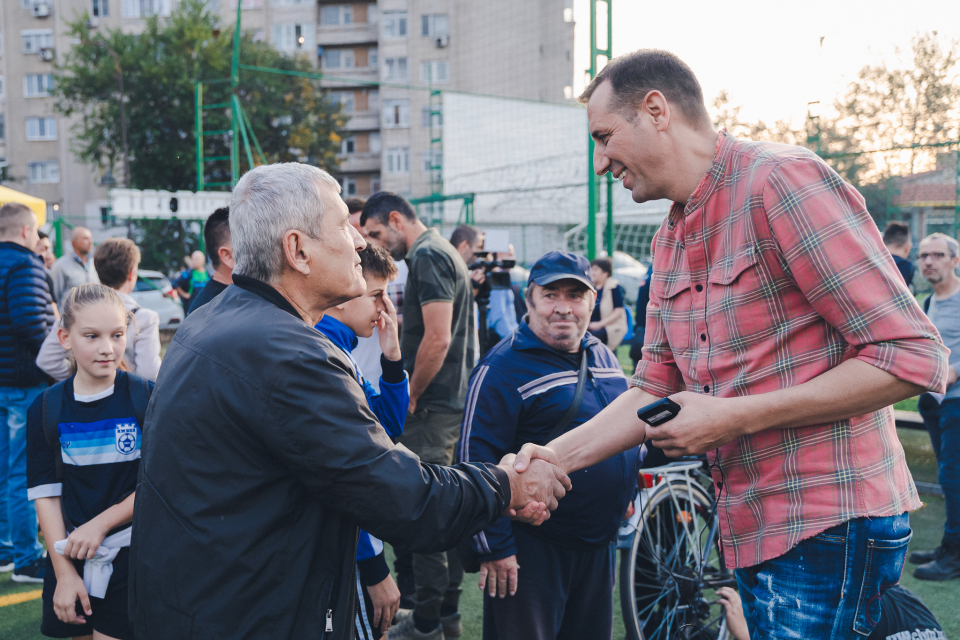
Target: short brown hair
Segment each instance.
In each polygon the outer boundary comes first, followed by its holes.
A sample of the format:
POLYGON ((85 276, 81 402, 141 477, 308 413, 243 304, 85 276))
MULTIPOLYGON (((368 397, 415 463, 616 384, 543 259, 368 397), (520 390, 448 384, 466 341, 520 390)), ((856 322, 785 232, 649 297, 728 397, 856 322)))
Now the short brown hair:
POLYGON ((595 266, 606 273, 608 276, 612 276, 613 268, 612 261, 608 258, 596 258, 590 262, 591 266, 595 266))
POLYGON ((889 221, 886 226, 883 233, 883 242, 886 246, 901 247, 905 245, 910 239, 910 227, 905 223, 901 221, 889 221))
POLYGON ((355 213, 362 212, 364 206, 366 202, 363 198, 352 197, 345 200, 345 204, 347 205, 349 214, 353 215, 355 213))
POLYGON ((702 89, 692 69, 673 53, 656 49, 641 49, 613 59, 598 73, 578 98, 580 102, 586 104, 599 85, 609 79, 613 90, 612 108, 620 112, 630 121, 634 120, 637 108, 648 93, 654 90, 660 91, 671 104, 675 105, 690 124, 697 125, 711 122, 705 106, 702 89))
POLYGON ((139 264, 141 255, 138 247, 133 241, 125 238, 109 238, 97 247, 94 256, 94 265, 101 283, 111 288, 116 289, 123 285, 132 270, 139 264))
POLYGON ((36 220, 34 212, 25 205, 18 203, 8 203, 0 207, 0 238, 15 237, 20 233, 22 228, 31 225, 31 222, 36 220))
POLYGON ((359 252, 361 262, 361 266, 364 277, 382 278, 391 281, 396 278, 398 274, 398 270, 393 260, 387 251, 376 243, 368 243, 366 247, 359 252))

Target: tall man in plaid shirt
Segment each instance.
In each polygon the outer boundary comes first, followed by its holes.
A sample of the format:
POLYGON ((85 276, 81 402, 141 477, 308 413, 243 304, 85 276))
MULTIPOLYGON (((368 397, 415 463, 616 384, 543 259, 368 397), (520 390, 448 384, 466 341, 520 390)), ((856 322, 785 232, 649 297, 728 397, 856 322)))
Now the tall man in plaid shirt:
POLYGON ((516 462, 522 469, 529 457, 556 457, 568 474, 645 440, 675 456, 708 453, 717 490, 724 559, 736 573, 752 638, 855 638, 868 635, 880 616, 880 593, 898 581, 911 533, 906 512, 921 506, 896 435, 891 404, 926 390, 944 391, 947 355, 939 335, 909 293, 857 191, 812 153, 800 147, 741 141, 712 128, 698 81, 688 66, 670 53, 645 49, 611 61, 584 91, 598 174, 612 172, 639 202, 668 197, 675 202, 652 244, 654 260, 644 346, 631 389, 593 419, 542 448, 527 444, 516 462), (667 395, 683 408, 675 419, 657 428, 646 425, 635 416, 638 408, 667 395))

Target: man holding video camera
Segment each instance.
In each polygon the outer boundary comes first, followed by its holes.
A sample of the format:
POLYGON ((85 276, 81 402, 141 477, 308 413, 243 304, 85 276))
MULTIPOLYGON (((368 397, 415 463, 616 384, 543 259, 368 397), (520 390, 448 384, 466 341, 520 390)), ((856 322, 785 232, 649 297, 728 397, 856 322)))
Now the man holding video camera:
MULTIPOLYGON (((408 269, 403 308, 404 325, 401 337, 401 349, 410 379, 410 407, 401 443, 419 456, 422 461, 448 465, 453 462, 470 374, 476 362, 474 302, 467 265, 455 248, 434 229, 429 229, 418 219, 412 206, 402 196, 389 192, 379 192, 366 201, 360 220, 369 240, 383 246, 395 260, 406 259, 408 269)), ((412 616, 404 619, 390 631, 389 639, 443 640, 444 635, 455 637, 459 635, 460 623, 458 604, 463 573, 455 553, 414 553, 413 570, 416 586, 416 602, 412 616)))
POLYGON ((860 194, 818 157, 801 147, 738 140, 714 129, 694 72, 671 52, 644 49, 610 61, 584 91, 596 171, 618 177, 637 203, 668 197, 674 203, 652 242, 653 269, 643 351, 630 389, 589 422, 551 442, 548 449, 526 444, 516 460, 520 471, 530 455, 556 460, 568 474, 641 442, 651 442, 672 457, 707 453, 716 489, 724 560, 736 573, 751 638, 844 639, 867 637, 881 616, 880 596, 899 580, 911 534, 907 512, 921 505, 896 434, 891 404, 926 390, 944 392, 948 351, 902 279, 860 194), (674 419, 641 421, 637 410, 667 395, 679 407, 674 419))

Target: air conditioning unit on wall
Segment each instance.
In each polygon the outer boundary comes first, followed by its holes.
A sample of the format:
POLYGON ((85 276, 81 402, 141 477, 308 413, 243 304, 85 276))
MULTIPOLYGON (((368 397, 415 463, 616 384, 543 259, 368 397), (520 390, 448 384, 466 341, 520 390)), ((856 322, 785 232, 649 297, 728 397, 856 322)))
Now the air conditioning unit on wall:
POLYGON ((51 14, 52 8, 48 3, 42 0, 40 0, 32 3, 30 7, 32 17, 42 18, 47 17, 51 14))
POLYGON ((435 38, 435 46, 438 48, 446 48, 449 44, 449 35, 440 36, 435 38))
POLYGON ((91 29, 99 27, 99 18, 94 16, 88 18, 86 22, 86 26, 91 29))
POLYGON ((39 51, 40 58, 44 61, 53 61, 55 57, 55 52, 53 48, 41 48, 39 51))

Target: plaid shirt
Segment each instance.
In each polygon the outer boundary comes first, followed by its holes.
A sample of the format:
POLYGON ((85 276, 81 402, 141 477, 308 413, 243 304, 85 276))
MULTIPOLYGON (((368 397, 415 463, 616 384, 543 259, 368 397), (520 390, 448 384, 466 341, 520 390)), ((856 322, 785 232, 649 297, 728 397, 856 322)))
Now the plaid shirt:
MULTIPOLYGON (((675 203, 653 242, 654 264, 642 361, 638 364, 632 384, 660 397, 686 390, 726 397, 764 393, 802 384, 854 357, 905 380, 941 392, 946 380, 946 351, 937 332, 907 290, 859 193, 812 153, 799 147, 739 141, 722 131, 713 164, 685 206, 675 203)), ((784 554, 802 540, 855 517, 895 515, 921 506, 896 433, 891 407, 834 423, 787 429, 771 429, 737 439, 710 454, 715 482, 722 482, 719 509, 723 546, 728 567, 748 567, 784 554)))

